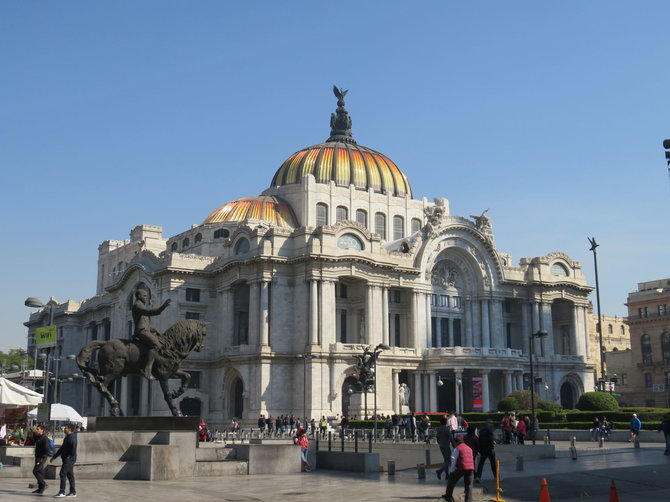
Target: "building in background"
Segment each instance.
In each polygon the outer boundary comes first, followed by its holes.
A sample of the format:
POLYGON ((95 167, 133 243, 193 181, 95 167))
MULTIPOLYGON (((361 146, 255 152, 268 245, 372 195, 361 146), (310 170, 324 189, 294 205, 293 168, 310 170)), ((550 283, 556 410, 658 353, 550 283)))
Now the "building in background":
POLYGON ((670 279, 663 279, 638 283, 637 291, 629 293, 627 302, 631 344, 631 353, 633 368, 630 374, 630 395, 626 395, 626 403, 632 406, 651 406, 670 407, 670 279))
MULTIPOLYGON (((362 396, 354 389, 356 357, 365 346, 389 345, 378 360, 378 413, 400 412, 405 402, 413 412, 491 410, 509 392, 529 386, 529 335, 544 329, 550 336, 535 340, 535 376, 543 380, 537 389, 544 398, 572 408, 580 394, 594 387, 594 364, 586 359, 592 348, 588 298, 591 291, 580 264, 561 251, 522 260, 517 264, 496 246, 487 210, 470 218, 451 214, 448 199, 414 199, 408 178, 388 156, 358 144, 351 135, 351 121, 341 95, 331 119, 331 135, 325 142, 305 148, 285 159, 262 194, 225 203, 197 224, 175 236, 163 237, 161 227, 140 224, 130 232, 130 240, 103 242, 98 249, 97 295, 82 301, 68 301, 54 306, 54 321, 58 328, 57 357, 76 352, 91 339, 131 338, 133 328, 130 308, 136 289, 147 289, 154 307, 170 297, 173 304, 152 322, 161 331, 180 319, 201 319, 209 324, 205 351, 191 355, 182 366, 195 377, 178 404, 185 414, 201 414, 211 425, 226 425, 233 416, 251 420, 261 414, 306 414, 311 417, 365 413, 362 396)), ((127 415, 168 414, 156 384, 133 376, 118 384, 114 391, 127 415)), ((106 413, 99 396, 81 381, 64 382, 61 395, 86 415, 106 413)), ((33 313, 27 323, 30 341, 36 327, 45 324, 45 310, 33 313)), ((65 379, 76 371, 72 361, 64 359, 60 369, 65 379)))
MULTIPOLYGON (((610 368, 610 353, 630 349, 630 333, 627 318, 615 316, 602 316, 603 328, 602 334, 603 340, 603 350, 605 354, 605 366, 607 375, 605 379, 605 390, 609 390, 611 378, 617 379, 619 373, 610 368)), ((599 337, 597 329, 598 317, 593 311, 593 305, 589 304, 589 347, 588 362, 594 365, 595 370, 594 378, 597 383, 600 378, 600 350, 599 337)), ((618 383, 613 384, 617 387, 618 383)), ((620 364, 619 358, 617 363, 620 364)))

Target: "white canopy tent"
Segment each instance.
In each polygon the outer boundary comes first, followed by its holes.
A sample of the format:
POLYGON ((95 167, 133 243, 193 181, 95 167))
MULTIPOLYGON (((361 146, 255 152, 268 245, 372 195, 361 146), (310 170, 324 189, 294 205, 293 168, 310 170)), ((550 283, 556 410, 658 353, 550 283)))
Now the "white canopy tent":
POLYGON ((33 407, 39 405, 43 400, 43 395, 4 378, 0 376, 0 408, 12 408, 33 407))
MULTIPOLYGON (((87 420, 79 415, 73 408, 67 405, 59 403, 50 404, 50 420, 55 421, 70 422, 82 424, 86 424, 87 420)), ((33 410, 29 411, 28 416, 31 418, 37 418, 37 409, 33 410)))

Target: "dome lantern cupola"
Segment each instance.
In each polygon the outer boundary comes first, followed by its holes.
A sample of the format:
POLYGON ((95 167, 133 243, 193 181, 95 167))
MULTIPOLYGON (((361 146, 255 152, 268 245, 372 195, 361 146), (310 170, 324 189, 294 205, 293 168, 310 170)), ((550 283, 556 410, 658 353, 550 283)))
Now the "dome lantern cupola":
POLYGON ((376 151, 357 144, 351 133, 352 120, 345 108, 344 98, 349 90, 341 90, 334 86, 333 91, 338 100, 338 107, 330 118, 331 133, 326 142, 305 148, 295 153, 285 160, 274 176, 270 186, 280 186, 300 183, 305 175, 312 174, 317 183, 329 183, 333 180, 337 186, 347 187, 352 185, 361 190, 371 189, 379 193, 390 193, 395 196, 403 197, 412 195, 410 184, 405 175, 390 158, 376 151))

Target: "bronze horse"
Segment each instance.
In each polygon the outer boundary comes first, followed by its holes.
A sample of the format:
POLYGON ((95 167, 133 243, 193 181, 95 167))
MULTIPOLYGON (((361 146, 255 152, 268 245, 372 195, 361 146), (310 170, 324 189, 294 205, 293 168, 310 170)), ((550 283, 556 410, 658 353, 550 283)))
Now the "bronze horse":
MULTIPOLYGON (((119 403, 108 388, 117 378, 129 375, 140 375, 147 348, 130 340, 114 339, 106 341, 98 340, 88 343, 80 352, 76 359, 77 364, 90 383, 100 391, 110 404, 112 416, 118 416, 120 412, 119 403), (97 367, 88 364, 97 349, 97 367)), ((173 399, 184 394, 191 374, 179 369, 180 362, 192 351, 200 352, 203 347, 206 334, 206 323, 196 320, 182 320, 167 329, 160 338, 161 343, 151 374, 159 381, 165 400, 174 416, 181 416, 181 412, 174 406, 173 399), (177 389, 170 391, 167 381, 172 378, 181 378, 181 386, 177 389)))

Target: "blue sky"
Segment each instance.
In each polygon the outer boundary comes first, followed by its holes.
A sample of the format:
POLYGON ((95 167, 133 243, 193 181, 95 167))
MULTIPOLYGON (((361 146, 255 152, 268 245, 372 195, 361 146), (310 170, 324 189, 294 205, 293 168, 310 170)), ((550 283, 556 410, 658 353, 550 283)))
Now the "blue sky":
POLYGON ((140 223, 162 225, 168 237, 202 221, 213 209, 235 198, 260 194, 284 159, 297 149, 326 140, 336 103, 331 90, 333 84, 349 89, 347 104, 357 142, 390 156, 408 176, 416 197, 447 196, 454 214, 469 216, 489 207, 498 248, 518 259, 562 250, 581 263, 592 285, 595 281, 587 236, 597 238, 603 314, 625 315, 625 297, 641 281, 670 277, 667 267, 669 182, 661 141, 670 135, 670 29, 670 1, 566 1, 396 2, 392 1, 284 2, 162 1, 68 2, 8 1, 0 3, 0 209, 3 237, 4 288, 0 291, 0 350, 25 346, 26 296, 84 299, 95 294, 97 247, 104 239, 126 239, 131 228, 140 223))

